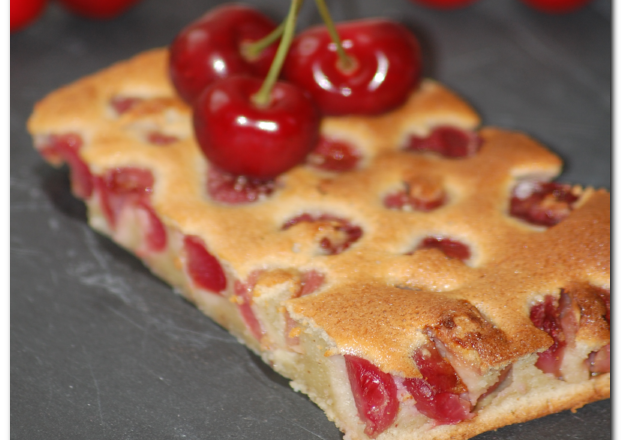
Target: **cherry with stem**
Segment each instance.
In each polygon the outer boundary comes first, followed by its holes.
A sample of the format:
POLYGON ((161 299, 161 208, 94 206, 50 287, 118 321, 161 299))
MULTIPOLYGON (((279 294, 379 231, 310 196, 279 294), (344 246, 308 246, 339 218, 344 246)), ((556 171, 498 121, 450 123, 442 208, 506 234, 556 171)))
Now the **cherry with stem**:
POLYGON ((264 81, 251 76, 232 76, 216 81, 201 94, 194 106, 194 127, 199 145, 210 162, 217 167, 229 173, 257 179, 271 179, 301 163, 317 142, 319 134, 319 113, 309 94, 305 90, 288 83, 277 80, 293 39, 297 15, 302 0, 293 0, 283 30, 281 40, 272 64, 264 81))
POLYGON ((283 34, 273 62, 262 86, 258 93, 252 96, 253 102, 259 106, 263 106, 268 104, 271 92, 279 76, 293 38, 297 16, 303 0, 292 0, 290 11, 284 23, 283 34))
POLYGON ((370 115, 383 113, 403 104, 420 80, 421 68, 420 48, 414 35, 406 28, 398 23, 383 19, 371 19, 341 23, 335 26, 330 16, 325 0, 315 0, 326 26, 317 26, 306 30, 296 37, 292 43, 289 55, 283 69, 283 78, 309 91, 325 115, 342 115, 357 114, 370 115))
MULTIPOLYGON (((254 59, 259 56, 265 49, 277 41, 282 35, 285 29, 286 19, 280 25, 269 34, 260 40, 251 43, 247 43, 243 45, 242 49, 243 53, 247 59, 254 59)), ((297 15, 304 1, 302 0, 297 7, 295 14, 297 15)))
POLYGON ((244 56, 248 59, 255 59, 268 47, 272 44, 276 42, 282 35, 285 27, 285 23, 283 22, 275 29, 269 34, 263 38, 255 42, 250 43, 246 43, 242 45, 242 52, 244 56))
POLYGON ((170 47, 169 73, 176 90, 183 99, 191 105, 205 88, 218 79, 238 74, 247 74, 263 78, 268 71, 276 51, 275 41, 280 37, 278 28, 270 19, 260 12, 248 6, 234 4, 216 7, 200 18, 186 26, 176 37, 170 47))
POLYGON ((344 71, 352 70, 355 66, 355 62, 345 51, 340 37, 337 31, 327 6, 324 0, 315 0, 316 5, 329 34, 336 47, 340 65, 338 67, 344 71))

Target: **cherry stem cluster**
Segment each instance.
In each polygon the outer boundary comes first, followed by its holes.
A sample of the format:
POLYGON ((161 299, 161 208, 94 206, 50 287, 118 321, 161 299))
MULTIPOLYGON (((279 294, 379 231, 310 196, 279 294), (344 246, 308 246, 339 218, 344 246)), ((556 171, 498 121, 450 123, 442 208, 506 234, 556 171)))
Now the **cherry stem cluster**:
POLYGON ((347 55, 343 47, 342 43, 328 9, 325 0, 315 0, 316 5, 324 22, 333 42, 334 42, 339 59, 341 69, 346 71, 354 67, 355 64, 353 59, 347 55))
MULTIPOLYGON (((279 39, 283 34, 286 22, 286 18, 280 25, 269 34, 261 39, 252 43, 247 43, 242 46, 243 54, 249 59, 252 59, 258 57, 262 51, 279 39)), ((305 0, 301 0, 297 8, 296 17, 299 11, 305 0)))
POLYGON ((255 94, 251 98, 254 103, 259 106, 266 106, 269 104, 271 91, 278 78, 294 36, 296 23, 298 13, 302 4, 303 0, 292 0, 291 6, 283 27, 283 34, 273 61, 269 71, 259 91, 255 94))
POLYGON ((275 29, 269 34, 256 42, 244 44, 242 48, 244 55, 249 59, 253 59, 258 57, 261 53, 264 50, 280 38, 283 33, 285 26, 285 22, 283 22, 275 29))
MULTIPOLYGON (((269 104, 271 91, 277 80, 285 60, 294 35, 297 17, 304 0, 292 0, 289 12, 284 22, 283 22, 267 36, 258 41, 246 45, 243 50, 247 57, 252 58, 256 57, 266 48, 273 43, 279 38, 281 38, 277 51, 269 71, 261 88, 252 98, 253 102, 259 106, 265 106, 269 104)), ((356 64, 354 59, 347 55, 330 14, 327 6, 325 0, 315 0, 316 5, 324 22, 333 42, 334 42, 339 59, 339 67, 345 71, 352 69, 356 64)))

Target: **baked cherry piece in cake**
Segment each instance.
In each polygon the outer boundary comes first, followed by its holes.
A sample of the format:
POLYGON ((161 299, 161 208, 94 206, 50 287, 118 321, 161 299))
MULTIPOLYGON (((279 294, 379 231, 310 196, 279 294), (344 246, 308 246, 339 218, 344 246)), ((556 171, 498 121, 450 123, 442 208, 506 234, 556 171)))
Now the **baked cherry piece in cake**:
POLYGON ((379 116, 345 115, 321 120, 321 140, 308 156, 274 179, 239 177, 221 169, 205 158, 193 135, 191 109, 177 94, 168 77, 168 51, 160 49, 145 53, 54 92, 37 104, 28 125, 38 150, 52 164, 68 163, 74 194, 86 202, 91 225, 137 255, 153 271, 247 345, 325 411, 349 439, 466 439, 483 432, 607 398, 610 392, 610 204, 607 191, 563 185, 550 180, 560 172, 561 160, 525 134, 483 127, 471 107, 436 81, 424 79, 399 107, 379 116))
POLYGON ((349 143, 342 141, 321 137, 315 148, 311 151, 306 160, 309 165, 321 170, 337 172, 343 172, 355 169, 361 160, 361 153, 353 146, 349 143))

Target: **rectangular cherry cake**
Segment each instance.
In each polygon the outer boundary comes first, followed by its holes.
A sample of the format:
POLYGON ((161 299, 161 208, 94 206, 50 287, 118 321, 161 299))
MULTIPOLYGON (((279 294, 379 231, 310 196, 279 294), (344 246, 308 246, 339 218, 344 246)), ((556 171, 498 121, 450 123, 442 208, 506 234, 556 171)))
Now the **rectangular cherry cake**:
POLYGON ((193 136, 191 109, 177 96, 167 76, 167 49, 155 49, 56 91, 38 103, 28 125, 38 150, 52 165, 69 164, 74 194, 87 202, 90 225, 139 257, 147 266, 286 377, 294 389, 306 393, 350 439, 465 439, 486 431, 610 397, 610 198, 608 192, 550 182, 560 173, 561 160, 524 134, 479 126, 480 119, 470 106, 437 82, 425 79, 403 106, 385 115, 329 117, 321 122, 321 142, 304 162, 269 183, 231 176, 211 166, 200 151, 193 136))

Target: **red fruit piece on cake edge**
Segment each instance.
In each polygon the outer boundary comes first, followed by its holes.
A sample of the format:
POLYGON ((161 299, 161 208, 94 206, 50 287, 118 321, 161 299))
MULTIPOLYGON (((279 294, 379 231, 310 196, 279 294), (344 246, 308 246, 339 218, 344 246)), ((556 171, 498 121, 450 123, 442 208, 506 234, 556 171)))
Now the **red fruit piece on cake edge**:
POLYGON ((80 157, 79 151, 83 144, 82 138, 76 134, 70 133, 61 135, 53 135, 49 136, 44 140, 39 148, 42 155, 51 163, 58 164, 62 162, 66 162, 70 168, 71 178, 71 187, 74 194, 78 197, 85 199, 91 196, 93 189, 93 177, 88 166, 80 157))
POLYGON ((150 198, 153 189, 154 179, 150 171, 132 167, 124 167, 109 170, 101 176, 94 176, 94 183, 103 213, 106 217, 111 230, 116 230, 122 213, 127 209, 134 210, 138 216, 138 221, 144 233, 144 239, 146 243, 146 250, 154 252, 159 252, 166 249, 167 241, 166 229, 151 205, 150 198))
POLYGON ((404 385, 414 398, 416 408, 423 414, 441 424, 455 424, 474 416, 471 412, 472 408, 470 402, 466 397, 461 396, 468 391, 449 362, 442 357, 433 343, 429 343, 415 350, 413 358, 423 378, 404 378, 404 385))
POLYGON ((204 289, 216 294, 220 294, 227 286, 226 276, 222 267, 218 261, 207 249, 204 243, 199 237, 191 236, 185 236, 183 242, 187 260, 187 270, 190 277, 198 288, 204 289))
POLYGON ((391 375, 383 372, 367 360, 351 355, 345 355, 348 376, 357 409, 361 419, 365 422, 365 433, 373 438, 391 425, 397 416, 399 405, 397 397, 397 388, 391 375))

